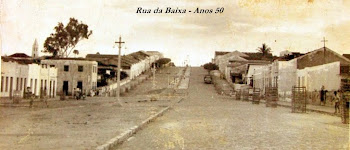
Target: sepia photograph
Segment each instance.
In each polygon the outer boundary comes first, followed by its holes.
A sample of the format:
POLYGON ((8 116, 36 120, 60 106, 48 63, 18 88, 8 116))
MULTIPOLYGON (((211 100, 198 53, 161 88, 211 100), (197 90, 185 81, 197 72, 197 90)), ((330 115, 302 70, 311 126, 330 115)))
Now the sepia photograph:
POLYGON ((314 149, 321 150, 350 150, 349 118, 350 88, 350 0, 0 0, 0 85, 0 150, 204 150, 263 150, 267 149, 304 150, 314 149))

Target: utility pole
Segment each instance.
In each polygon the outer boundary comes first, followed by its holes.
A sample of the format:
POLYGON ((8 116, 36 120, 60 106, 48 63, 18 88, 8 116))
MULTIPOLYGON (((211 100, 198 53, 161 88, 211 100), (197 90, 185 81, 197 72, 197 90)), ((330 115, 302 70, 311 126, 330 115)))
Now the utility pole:
POLYGON ((117 45, 118 43, 118 50, 119 48, 118 55, 118 64, 117 68, 118 66, 117 77, 117 97, 118 103, 121 107, 122 105, 120 98, 120 78, 121 74, 120 76, 121 64, 121 45, 125 43, 126 42, 122 42, 121 37, 120 35, 119 39, 120 40, 115 42, 117 45))
POLYGON ((153 73, 153 82, 152 80, 153 84, 153 88, 154 90, 156 86, 155 83, 155 75, 156 67, 155 69, 155 64, 154 62, 152 71, 153 73))

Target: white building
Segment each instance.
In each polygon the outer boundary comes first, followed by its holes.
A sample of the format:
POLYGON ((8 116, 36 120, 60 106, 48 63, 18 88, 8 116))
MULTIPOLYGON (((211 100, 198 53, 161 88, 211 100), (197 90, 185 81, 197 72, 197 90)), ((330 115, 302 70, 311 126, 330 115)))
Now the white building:
POLYGON ((57 68, 58 77, 57 80, 57 92, 59 93, 63 92, 67 95, 71 94, 73 92, 74 88, 78 88, 85 92, 88 92, 93 89, 96 89, 97 85, 97 67, 98 65, 96 61, 92 61, 81 58, 51 58, 53 59, 49 59, 41 60, 42 65, 46 66, 55 67, 57 68))
POLYGON ((8 97, 12 98, 15 94, 18 95, 23 96, 26 89, 26 87, 30 87, 33 94, 37 96, 42 96, 45 94, 50 97, 56 97, 57 77, 57 69, 54 67, 46 67, 39 64, 33 63, 33 60, 24 60, 14 59, 7 57, 2 58, 1 75, 2 73, 1 80, 1 97, 8 97))
MULTIPOLYGON (((156 62, 159 59, 163 57, 163 56, 160 52, 154 51, 146 51, 148 52, 140 51, 136 51, 138 52, 129 53, 131 54, 121 56, 121 63, 122 71, 125 71, 128 75, 130 79, 133 79, 140 75, 151 68, 152 63, 156 62)), ((86 59, 97 61, 107 65, 112 65, 117 66, 118 64, 118 55, 94 54, 87 54, 86 59)))
POLYGON ((317 95, 323 85, 327 91, 334 91, 340 89, 341 79, 341 66, 349 66, 350 60, 342 56, 327 48, 321 48, 306 54, 290 60, 278 60, 274 61, 271 65, 263 67, 255 70, 254 79, 254 86, 263 90, 264 87, 277 87, 280 99, 280 100, 291 101, 292 87, 295 86, 306 87, 306 91, 317 95))

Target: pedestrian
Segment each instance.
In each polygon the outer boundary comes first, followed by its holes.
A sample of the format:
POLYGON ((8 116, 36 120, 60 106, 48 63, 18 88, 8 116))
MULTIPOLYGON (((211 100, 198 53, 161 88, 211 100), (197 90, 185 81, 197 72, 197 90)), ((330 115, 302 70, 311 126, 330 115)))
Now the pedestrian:
POLYGON ((26 96, 27 99, 28 97, 30 101, 29 102, 29 107, 32 108, 33 106, 34 99, 34 95, 31 90, 31 87, 27 87, 26 96))
POLYGON ((75 88, 75 94, 76 100, 82 99, 81 98, 81 89, 79 88, 75 88))
POLYGON ((337 114, 335 113, 340 113, 340 107, 339 109, 340 102, 339 91, 337 92, 338 91, 334 91, 334 95, 335 105, 335 112, 333 113, 337 114))
POLYGON ((44 102, 46 105, 46 107, 49 107, 47 100, 48 99, 47 94, 47 90, 45 86, 43 93, 42 102, 44 102))
POLYGON ((326 95, 327 89, 326 91, 324 86, 321 87, 320 96, 320 105, 324 104, 322 105, 325 106, 325 105, 326 101, 325 103, 326 99, 326 95))

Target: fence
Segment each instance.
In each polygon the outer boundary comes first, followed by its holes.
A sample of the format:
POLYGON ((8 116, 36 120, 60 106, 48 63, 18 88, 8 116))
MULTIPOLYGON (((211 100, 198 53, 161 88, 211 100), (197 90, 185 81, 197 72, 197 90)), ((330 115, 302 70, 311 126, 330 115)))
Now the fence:
POLYGON ((266 88, 266 97, 265 95, 266 99, 266 107, 275 107, 273 108, 277 107, 278 95, 278 91, 277 87, 268 87, 270 88, 266 88))
POLYGON ((341 117, 342 123, 347 124, 349 124, 349 109, 350 93, 350 77, 346 78, 341 80, 341 89, 342 91, 340 103, 340 107, 341 117))
POLYGON ((243 101, 249 101, 249 89, 242 89, 243 93, 242 91, 243 98, 243 101))
POLYGON ((293 86, 292 89, 292 113, 299 112, 305 113, 306 111, 306 87, 297 87, 293 86))
POLYGON ((252 99, 252 104, 259 104, 260 102, 260 92, 261 92, 259 88, 253 88, 252 91, 252 96, 253 94, 252 99))
POLYGON ((236 94, 235 99, 237 100, 241 100, 241 97, 242 93, 241 89, 240 89, 236 91, 236 94))

